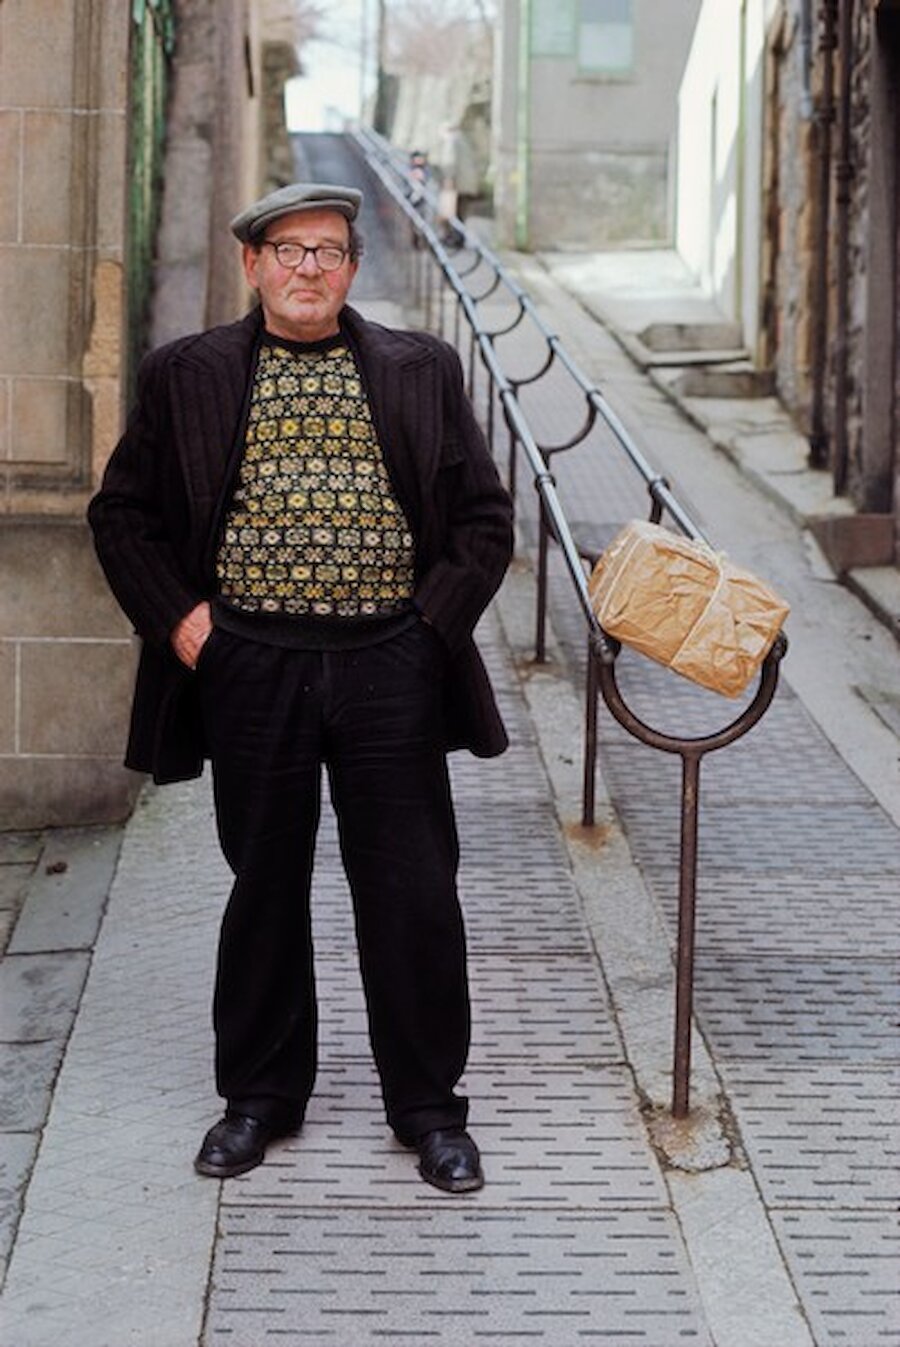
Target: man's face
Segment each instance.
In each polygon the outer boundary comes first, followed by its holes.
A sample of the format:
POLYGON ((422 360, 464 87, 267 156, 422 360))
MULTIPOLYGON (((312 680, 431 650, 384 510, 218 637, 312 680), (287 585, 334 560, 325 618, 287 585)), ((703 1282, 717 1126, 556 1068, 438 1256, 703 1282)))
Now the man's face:
POLYGON ((267 330, 274 335, 298 341, 316 341, 339 331, 338 317, 358 268, 347 256, 337 271, 322 271, 310 253, 299 266, 288 268, 279 263, 273 244, 289 241, 311 247, 328 246, 346 249, 349 244, 349 225, 344 216, 331 209, 292 213, 276 220, 266 231, 262 245, 244 244, 243 263, 248 282, 259 294, 267 330))

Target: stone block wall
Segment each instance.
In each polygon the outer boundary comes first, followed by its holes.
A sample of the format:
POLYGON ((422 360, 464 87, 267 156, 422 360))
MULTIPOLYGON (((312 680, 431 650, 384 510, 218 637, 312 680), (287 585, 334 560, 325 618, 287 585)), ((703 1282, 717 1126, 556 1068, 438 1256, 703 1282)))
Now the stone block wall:
POLYGON ((0 208, 0 818, 0 829, 112 820, 128 813, 138 779, 120 767, 133 659, 130 631, 108 594, 94 556, 84 513, 97 473, 118 433, 121 415, 128 49, 131 8, 130 0, 5 0, 0 7, 0 177, 5 185, 0 208))
POLYGON ((89 534, 79 520, 8 520, 0 530, 0 716, 0 817, 4 827, 25 828, 94 823, 118 819, 128 813, 138 778, 121 767, 134 669, 134 649, 127 625, 109 593, 96 563, 89 534))
POLYGON ((867 248, 868 234, 874 223, 870 207, 872 124, 871 88, 872 84, 873 20, 869 4, 855 5, 851 77, 851 109, 850 113, 852 173, 850 214, 849 271, 851 281, 849 301, 848 356, 848 441, 851 492, 862 502, 864 494, 860 481, 863 469, 864 404, 867 309, 868 305, 867 248))
POLYGON ((808 420, 812 350, 812 310, 816 236, 816 127, 811 116, 802 117, 803 97, 802 49, 796 16, 783 7, 769 33, 768 82, 770 95, 765 170, 765 212, 767 227, 763 249, 765 309, 759 358, 762 367, 773 367, 779 396, 801 425, 808 420))

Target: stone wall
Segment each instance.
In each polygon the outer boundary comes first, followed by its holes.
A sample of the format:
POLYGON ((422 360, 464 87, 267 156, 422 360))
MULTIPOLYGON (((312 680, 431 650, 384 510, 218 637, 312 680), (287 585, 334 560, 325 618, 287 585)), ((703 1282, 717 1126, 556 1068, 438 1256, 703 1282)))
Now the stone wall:
MULTIPOLYGON (((799 0, 783 0, 771 32, 768 121, 771 146, 767 174, 767 240, 763 264, 769 268, 763 361, 774 366, 778 394, 805 430, 809 430, 814 321, 825 317, 827 332, 824 415, 832 456, 837 435, 838 192, 844 181, 848 198, 846 381, 847 492, 858 508, 867 513, 897 513, 894 478, 897 468, 896 427, 900 420, 897 302, 900 250, 897 212, 900 139, 900 13, 885 7, 879 22, 872 4, 856 3, 850 52, 838 48, 834 57, 834 118, 831 129, 831 172, 826 266, 828 299, 826 315, 816 313, 818 166, 822 128, 819 119, 803 115, 799 0), (841 65, 850 61, 850 146, 847 166, 841 165, 841 65)), ((824 59, 819 28, 815 29, 810 91, 817 108, 822 104, 824 59)))
POLYGON ((862 485, 864 416, 863 398, 868 296, 867 261, 867 237, 872 224, 870 204, 871 174, 872 117, 870 97, 872 77, 873 21, 869 4, 857 4, 854 8, 854 25, 851 76, 851 168, 849 222, 849 273, 850 277, 847 378, 847 424, 849 463, 849 482, 851 494, 860 498, 862 485))
POLYGON ((129 628, 108 596, 94 556, 83 514, 96 472, 120 426, 122 340, 129 0, 5 0, 0 7, 0 172, 4 186, 0 216, 0 648, 0 829, 110 820, 127 813, 136 782, 120 765, 126 699, 122 692, 131 679, 133 654, 129 628))
POLYGON ((779 397, 802 424, 808 412, 812 350, 812 313, 817 207, 815 187, 816 126, 809 109, 803 114, 803 52, 796 17, 782 8, 769 34, 768 48, 769 121, 765 161, 765 195, 764 212, 768 227, 765 234, 762 333, 759 355, 761 367, 774 369, 779 397))

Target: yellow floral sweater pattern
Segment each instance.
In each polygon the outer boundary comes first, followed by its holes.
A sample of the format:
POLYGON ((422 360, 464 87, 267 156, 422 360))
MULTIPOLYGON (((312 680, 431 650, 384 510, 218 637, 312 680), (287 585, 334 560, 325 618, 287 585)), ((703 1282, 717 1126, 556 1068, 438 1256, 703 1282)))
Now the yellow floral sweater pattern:
POLYGON ((244 453, 216 561, 220 596, 242 611, 345 618, 390 614, 407 607, 413 591, 413 538, 391 485, 355 360, 344 342, 325 350, 296 351, 275 343, 262 345, 251 395, 244 453))

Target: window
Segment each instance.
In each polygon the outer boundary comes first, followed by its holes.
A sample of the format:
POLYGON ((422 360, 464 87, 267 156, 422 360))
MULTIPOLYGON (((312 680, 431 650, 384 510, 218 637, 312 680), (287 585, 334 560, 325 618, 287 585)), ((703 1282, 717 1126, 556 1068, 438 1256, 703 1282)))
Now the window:
POLYGON ((578 37, 578 63, 580 70, 589 73, 601 73, 615 75, 629 75, 634 69, 634 29, 632 0, 580 0, 580 17, 578 37))

